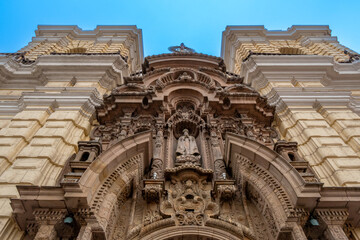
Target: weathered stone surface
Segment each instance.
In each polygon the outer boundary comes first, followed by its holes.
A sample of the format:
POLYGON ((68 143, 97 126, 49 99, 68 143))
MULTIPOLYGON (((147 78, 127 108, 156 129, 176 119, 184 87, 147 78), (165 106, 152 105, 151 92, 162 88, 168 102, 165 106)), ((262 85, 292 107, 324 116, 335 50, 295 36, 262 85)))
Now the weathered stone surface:
POLYGON ((309 237, 333 239, 359 239, 360 206, 359 175, 360 118, 359 113, 358 61, 355 53, 343 51, 343 47, 331 36, 328 28, 321 26, 294 26, 289 31, 269 33, 261 27, 228 27, 224 34, 223 59, 198 53, 183 52, 146 57, 140 71, 142 60, 141 32, 135 27, 101 26, 94 30, 85 32, 73 26, 40 26, 35 39, 19 53, 0 56, 0 206, 0 239, 19 239, 23 237, 33 239, 178 239, 182 238, 213 239, 305 239, 309 237), (310 225, 313 217, 320 221, 317 232, 310 225), (19 90, 17 85, 26 86, 19 90))

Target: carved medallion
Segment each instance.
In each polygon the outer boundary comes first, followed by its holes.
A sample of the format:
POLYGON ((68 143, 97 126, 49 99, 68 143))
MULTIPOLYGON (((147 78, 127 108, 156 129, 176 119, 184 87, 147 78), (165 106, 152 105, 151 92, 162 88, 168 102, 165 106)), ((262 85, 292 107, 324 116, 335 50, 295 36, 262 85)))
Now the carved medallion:
POLYGON ((200 174, 195 171, 193 167, 186 168, 176 168, 180 171, 176 174, 170 174, 167 171, 168 180, 165 185, 168 193, 167 198, 161 205, 160 210, 163 215, 174 218, 176 221, 177 225, 203 225, 207 218, 209 218, 218 214, 218 205, 211 199, 211 188, 212 190, 211 182, 208 174, 200 174))

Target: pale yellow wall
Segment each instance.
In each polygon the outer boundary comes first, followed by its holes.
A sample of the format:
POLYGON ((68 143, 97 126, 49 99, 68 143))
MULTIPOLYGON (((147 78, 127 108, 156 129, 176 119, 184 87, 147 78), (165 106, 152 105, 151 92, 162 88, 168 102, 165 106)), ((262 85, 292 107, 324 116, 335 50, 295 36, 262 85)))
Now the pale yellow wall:
POLYGON ((345 55, 339 44, 326 42, 318 43, 311 43, 304 47, 301 43, 302 39, 301 37, 297 40, 271 40, 266 43, 246 42, 240 44, 236 51, 235 58, 235 65, 234 72, 239 74, 240 73, 242 61, 248 56, 250 51, 256 53, 267 53, 280 54, 280 48, 293 48, 300 49, 304 54, 311 55, 319 55, 330 56, 334 57, 334 60, 338 62, 346 61, 350 58, 346 55, 345 55))
MULTIPOLYGON (((282 108, 277 108, 275 119, 275 125, 284 140, 298 142, 299 152, 304 159, 308 161, 325 186, 360 186, 360 116, 348 107, 347 103, 331 105, 311 102, 301 105, 302 92, 307 93, 311 92, 315 95, 331 91, 333 95, 337 95, 336 89, 332 90, 330 85, 324 92, 324 86, 320 79, 312 79, 304 66, 303 70, 306 77, 297 79, 289 77, 285 78, 286 74, 291 75, 291 67, 276 79, 276 69, 269 74, 270 78, 265 77, 269 69, 263 71, 259 68, 256 76, 264 76, 261 80, 252 81, 251 76, 247 81, 263 96, 270 98, 277 98, 277 104, 282 104, 282 108), (296 104, 288 104, 281 96, 281 91, 287 96, 292 96, 292 102, 298 98, 296 104)), ((287 48, 291 47, 300 49, 303 54, 332 56, 335 61, 344 61, 348 60, 339 43, 329 42, 308 42, 305 46, 302 41, 304 37, 300 37, 296 40, 267 40, 266 42, 244 41, 235 48, 235 71, 239 72, 244 58, 248 56, 249 52, 281 54, 279 48, 287 48)), ((359 96, 360 87, 352 86, 352 96, 359 96)), ((255 65, 244 68, 243 76, 254 70, 255 65)), ((301 77, 301 71, 297 70, 296 74, 301 77)), ((266 62, 266 67, 270 66, 271 62, 266 62)), ((274 67, 278 64, 274 62, 274 67)))
POLYGON ((16 185, 54 186, 58 179, 68 158, 78 150, 77 142, 88 140, 95 113, 95 105, 100 103, 103 95, 110 93, 112 87, 122 82, 124 76, 128 76, 129 71, 138 71, 143 60, 141 28, 137 30, 136 26, 99 26, 93 31, 83 31, 75 26, 39 26, 33 41, 18 52, 25 53, 25 60, 38 60, 31 64, 18 61, 16 57, 3 55, 0 67, 0 88, 0 234, 0 239, 20 239, 23 234, 12 220, 12 210, 9 199, 18 197, 16 185), (94 68, 89 69, 88 65, 75 62, 76 67, 63 67, 62 63, 63 59, 49 63, 44 60, 43 65, 39 66, 39 57, 53 53, 68 53, 77 48, 86 49, 85 53, 94 54, 90 61, 97 59, 102 62, 102 53, 119 53, 124 57, 128 57, 126 63, 114 58, 114 62, 106 65, 99 62, 99 66, 89 64, 94 68))
POLYGON ((359 173, 360 165, 360 159, 358 154, 359 148, 357 135, 360 118, 349 109, 339 113, 325 111, 320 111, 310 106, 303 106, 303 108, 297 106, 295 109, 287 108, 285 111, 276 113, 276 125, 283 138, 289 141, 297 141, 300 155, 307 161, 308 161, 322 182, 327 186, 360 186, 360 177, 359 173), (343 128, 346 124, 354 127, 347 130, 343 128))
MULTIPOLYGON (((88 140, 91 128, 90 117, 92 113, 84 114, 84 110, 79 107, 66 108, 65 111, 61 106, 54 109, 50 106, 33 106, 29 105, 22 111, 12 116, 3 116, 0 119, 0 239, 21 239, 22 233, 11 219, 12 211, 10 204, 10 198, 18 197, 18 193, 16 189, 16 184, 29 184, 42 186, 46 185, 50 186, 54 186, 66 161, 73 153, 77 151, 77 141, 88 140)), ((95 87, 99 93, 110 93, 97 82, 77 82, 73 87, 95 87)), ((70 86, 69 82, 48 82, 46 87, 59 87, 70 86)), ((0 95, 20 95, 22 91, 7 90, 3 89, 0 95)))
POLYGON ((129 57, 130 53, 129 49, 124 46, 124 44, 110 41, 106 43, 100 42, 93 40, 76 40, 66 36, 66 42, 64 45, 64 40, 61 42, 32 42, 28 45, 27 50, 26 57, 31 60, 35 60, 38 56, 43 55, 47 55, 53 52, 60 53, 66 53, 70 51, 70 49, 79 48, 85 48, 87 53, 115 53, 119 51, 121 55, 129 57))
MULTIPOLYGON (((312 79, 307 69, 303 66, 304 75, 297 80, 294 76, 291 80, 292 63, 302 65, 302 61, 289 63, 288 73, 278 74, 276 79, 276 70, 269 70, 271 63, 264 60, 257 65, 256 59, 242 69, 243 60, 248 56, 250 51, 257 53, 267 53, 280 54, 280 47, 293 47, 301 50, 303 54, 333 56, 334 63, 348 61, 349 57, 344 54, 343 47, 339 43, 331 42, 308 42, 305 47, 301 37, 297 40, 271 40, 259 43, 255 41, 247 42, 242 40, 235 50, 234 63, 234 73, 242 72, 242 76, 248 76, 249 72, 254 73, 256 80, 250 77, 246 80, 263 96, 276 99, 277 111, 275 117, 274 126, 279 132, 281 139, 297 142, 299 154, 310 164, 324 186, 331 186, 360 187, 360 116, 350 108, 348 103, 342 99, 343 103, 338 103, 330 98, 322 102, 312 101, 305 102, 306 97, 301 96, 310 92, 315 95, 330 91, 333 96, 337 96, 337 91, 346 91, 356 98, 360 96, 360 86, 354 80, 353 85, 340 88, 336 86, 332 87, 331 82, 323 83, 320 78, 312 79), (286 96, 289 100, 283 99, 282 96, 286 96)), ((353 231, 355 239, 360 239, 360 228, 353 231)), ((297 69, 296 75, 301 77, 301 71, 297 69)), ((277 62, 273 62, 275 69, 277 62)))

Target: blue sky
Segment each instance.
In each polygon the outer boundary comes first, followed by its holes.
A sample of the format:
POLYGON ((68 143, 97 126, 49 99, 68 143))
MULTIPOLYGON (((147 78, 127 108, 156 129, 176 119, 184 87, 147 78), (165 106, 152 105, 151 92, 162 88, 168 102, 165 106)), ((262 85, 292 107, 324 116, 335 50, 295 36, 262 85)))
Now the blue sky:
POLYGON ((199 52, 219 56, 221 48, 221 34, 227 25, 264 25, 269 30, 285 30, 292 25, 329 25, 333 35, 337 36, 340 43, 360 53, 360 21, 357 15, 360 9, 360 0, 349 0, 343 1, 328 0, 276 1, 266 0, 260 1, 250 0, 246 1, 240 0, 191 0, 176 1, 172 0, 122 1, 100 0, 63 0, 59 1, 49 0, 0 0, 0 52, 15 52, 27 44, 35 34, 34 32, 38 25, 77 25, 85 30, 92 30, 98 25, 135 25, 143 31, 144 56, 168 52, 168 46, 178 45, 182 42, 199 52))

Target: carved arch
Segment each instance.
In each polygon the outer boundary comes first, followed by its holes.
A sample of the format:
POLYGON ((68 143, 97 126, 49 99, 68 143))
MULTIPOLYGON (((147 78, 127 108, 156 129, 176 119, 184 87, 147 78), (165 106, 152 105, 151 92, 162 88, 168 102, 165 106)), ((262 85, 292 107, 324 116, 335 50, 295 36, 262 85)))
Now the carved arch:
POLYGON ((98 157, 88 168, 79 180, 79 184, 83 193, 89 197, 88 202, 94 215, 97 219, 98 224, 94 226, 88 225, 91 230, 83 233, 80 239, 88 239, 92 233, 93 238, 105 237, 112 234, 115 222, 119 215, 119 208, 126 202, 134 188, 139 185, 145 170, 149 168, 150 160, 152 153, 152 136, 150 131, 146 131, 126 138, 122 140, 117 141, 101 154, 98 157), (117 216, 113 214, 117 212, 117 216))
POLYGON ((274 238, 278 239, 286 228, 291 228, 291 234, 293 239, 306 239, 301 227, 309 214, 308 210, 312 209, 316 200, 320 196, 319 191, 322 184, 310 184, 304 180, 300 174, 296 170, 287 160, 274 151, 259 143, 244 136, 237 135, 232 133, 227 133, 226 137, 225 152, 225 159, 228 167, 230 167, 233 176, 236 181, 247 188, 247 194, 252 196, 260 211, 263 213, 266 220, 272 228, 271 232, 274 238), (294 219, 297 224, 293 225, 294 219))
POLYGON ((151 132, 147 131, 126 138, 115 143, 100 155, 98 157, 88 168, 80 179, 79 184, 84 194, 89 194, 92 198, 92 202, 94 199, 94 193, 98 192, 104 184, 109 185, 107 181, 113 181, 114 176, 121 174, 117 170, 128 165, 128 163, 123 161, 125 160, 137 161, 131 158, 139 154, 143 154, 143 162, 138 162, 139 166, 139 171, 142 172, 149 167, 150 161, 152 154, 152 141, 151 132))

